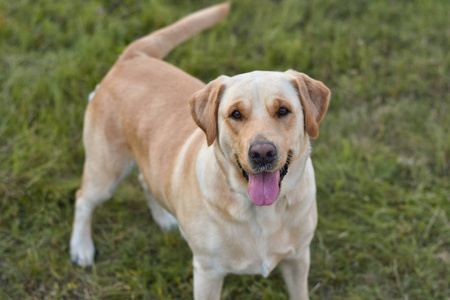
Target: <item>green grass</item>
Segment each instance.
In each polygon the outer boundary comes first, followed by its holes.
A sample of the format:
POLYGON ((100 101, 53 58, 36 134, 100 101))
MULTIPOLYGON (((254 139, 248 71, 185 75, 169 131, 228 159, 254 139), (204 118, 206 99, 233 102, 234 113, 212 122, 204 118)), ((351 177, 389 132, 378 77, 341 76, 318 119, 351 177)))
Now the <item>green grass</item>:
MULTIPOLYGON (((321 127, 320 137, 312 143, 318 190, 319 225, 312 246, 312 259, 309 283, 312 299, 449 299, 450 295, 450 188, 449 184, 450 152, 450 0, 425 1, 349 1, 329 0, 307 1, 246 1, 234 1, 228 20, 180 46, 167 57, 168 61, 207 82, 221 74, 232 75, 257 69, 276 70, 296 69, 324 82, 333 91, 331 105, 321 127)), ((205 1, 60 1, 0 0, 0 299, 190 299, 192 294, 191 251, 177 232, 162 234, 152 220, 136 177, 131 176, 108 203, 95 211, 94 238, 98 252, 95 266, 86 270, 71 264, 68 253, 75 190, 79 187, 84 155, 81 140, 82 122, 88 94, 102 78, 128 43, 189 13, 212 4, 205 1)), ((229 276, 225 281, 223 299, 286 299, 286 289, 277 269, 267 280, 257 276, 229 276)))

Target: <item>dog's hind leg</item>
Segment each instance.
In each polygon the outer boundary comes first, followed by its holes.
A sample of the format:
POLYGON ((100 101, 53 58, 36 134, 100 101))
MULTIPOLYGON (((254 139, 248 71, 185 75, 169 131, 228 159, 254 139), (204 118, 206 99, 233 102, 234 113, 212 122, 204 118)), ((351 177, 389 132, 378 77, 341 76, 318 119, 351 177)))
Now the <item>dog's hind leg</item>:
POLYGON ((135 164, 128 154, 124 144, 116 142, 112 142, 106 138, 104 131, 98 127, 92 125, 87 112, 85 120, 84 139, 85 151, 86 155, 83 172, 82 185, 76 194, 75 213, 70 244, 70 253, 72 261, 81 266, 88 266, 92 264, 94 257, 95 248, 92 240, 91 227, 91 221, 93 212, 96 207, 110 198, 120 183, 132 170, 135 164))
POLYGON ((145 181, 144 177, 141 172, 139 175, 139 179, 141 183, 146 196, 151 213, 154 220, 163 231, 167 231, 175 228, 178 224, 176 218, 163 207, 159 204, 150 190, 146 182, 145 181))

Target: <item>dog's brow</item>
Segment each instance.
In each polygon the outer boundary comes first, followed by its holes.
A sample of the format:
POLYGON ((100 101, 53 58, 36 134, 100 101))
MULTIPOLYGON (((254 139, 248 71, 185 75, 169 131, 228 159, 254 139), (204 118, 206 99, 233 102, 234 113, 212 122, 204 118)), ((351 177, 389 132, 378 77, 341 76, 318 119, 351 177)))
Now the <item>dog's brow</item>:
POLYGON ((228 114, 231 114, 233 110, 237 109, 241 109, 246 106, 244 106, 244 102, 242 100, 238 100, 234 102, 229 106, 228 110, 228 114))

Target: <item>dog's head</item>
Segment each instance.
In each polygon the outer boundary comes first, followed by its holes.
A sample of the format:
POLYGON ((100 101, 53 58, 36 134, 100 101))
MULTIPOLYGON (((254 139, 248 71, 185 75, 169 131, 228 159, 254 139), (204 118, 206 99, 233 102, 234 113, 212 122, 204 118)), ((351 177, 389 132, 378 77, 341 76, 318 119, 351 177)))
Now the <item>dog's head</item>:
POLYGON ((315 139, 319 133, 319 123, 322 119, 328 107, 330 96, 330 91, 322 82, 315 80, 304 74, 290 70, 284 73, 278 72, 264 72, 258 71, 230 77, 222 76, 211 82, 203 89, 194 94, 190 102, 192 115, 196 123, 206 134, 207 142, 209 146, 215 143, 229 163, 239 169, 240 180, 248 182, 248 193, 253 202, 258 205, 271 205, 278 196, 282 180, 287 173, 291 160, 296 159, 306 145, 308 136, 315 139))

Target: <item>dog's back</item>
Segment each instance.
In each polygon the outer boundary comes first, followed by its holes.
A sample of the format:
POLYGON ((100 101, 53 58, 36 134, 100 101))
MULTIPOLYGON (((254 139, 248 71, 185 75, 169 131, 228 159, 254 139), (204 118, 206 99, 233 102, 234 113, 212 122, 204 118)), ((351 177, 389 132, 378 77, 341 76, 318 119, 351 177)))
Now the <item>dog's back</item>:
POLYGON ((93 209, 101 203, 109 199, 122 180, 129 174, 136 162, 147 168, 141 170, 147 182, 152 182, 151 190, 158 199, 165 199, 165 194, 170 184, 170 171, 183 144, 193 131, 197 128, 190 114, 189 101, 192 94, 205 86, 201 81, 161 60, 173 48, 191 36, 217 23, 227 15, 230 4, 224 3, 194 13, 173 24, 140 39, 128 46, 113 67, 104 78, 94 96, 88 105, 85 115, 83 137, 86 156, 83 174, 82 186, 77 193, 76 210, 71 242, 71 259, 80 265, 89 265, 93 262, 94 250, 90 229, 90 220, 93 209))
MULTIPOLYGON (((159 182, 158 187, 167 186, 168 180, 163 174, 169 173, 181 146, 197 127, 191 117, 188 100, 197 91, 204 87, 204 83, 161 59, 176 46, 193 35, 213 25, 221 20, 227 15, 229 8, 229 3, 223 3, 194 13, 173 24, 152 33, 134 42, 128 46, 102 82, 97 92, 98 96, 90 104, 88 108, 94 114, 93 119, 104 126, 103 131, 112 145, 126 145, 126 149, 132 152, 128 154, 141 165, 150 166, 149 171, 141 170, 146 178, 154 182, 159 182), (148 149, 153 149, 149 156, 148 149)), ((153 189, 158 198, 165 198, 160 196, 157 189, 153 189)))

